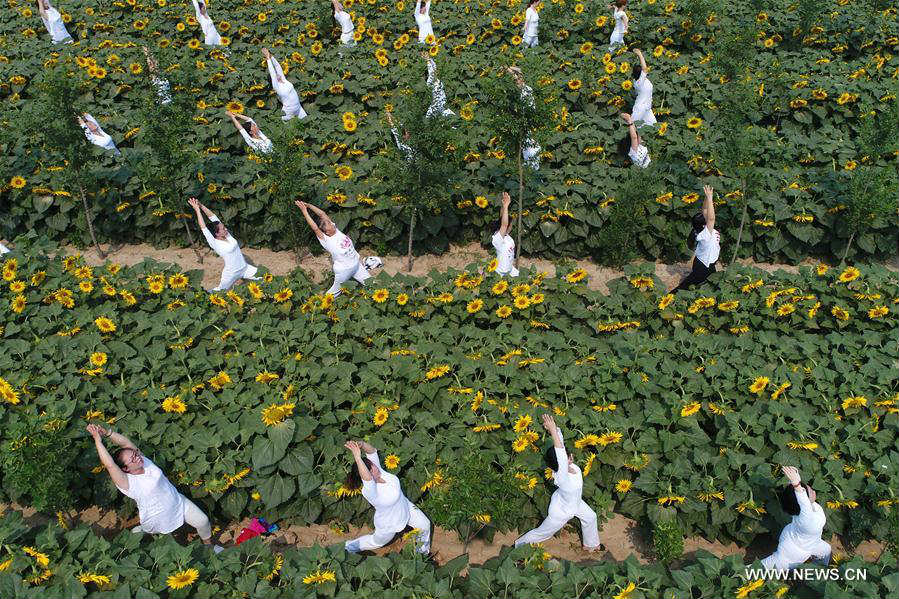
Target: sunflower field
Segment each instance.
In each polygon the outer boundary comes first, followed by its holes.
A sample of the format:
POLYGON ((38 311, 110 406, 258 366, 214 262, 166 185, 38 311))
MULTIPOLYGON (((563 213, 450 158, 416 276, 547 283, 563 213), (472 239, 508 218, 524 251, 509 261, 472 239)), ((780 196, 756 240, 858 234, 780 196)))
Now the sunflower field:
MULTIPOLYGON (((683 231, 699 204, 699 175, 719 189, 718 224, 727 237, 735 234, 745 201, 748 208, 742 254, 760 260, 796 260, 807 255, 840 256, 853 233, 846 220, 849 182, 894 163, 899 33, 894 5, 881 0, 769 1, 647 0, 630 4, 629 46, 610 54, 606 47, 614 22, 602 2, 545 1, 538 48, 523 50, 520 37, 525 5, 522 1, 445 0, 432 3, 436 39, 429 45, 464 141, 463 182, 435 191, 447 198, 446 207, 416 228, 415 252, 442 251, 450 242, 488 239, 497 215, 485 198, 513 184, 515 156, 507 156, 486 126, 484 84, 506 65, 524 65, 526 79, 552 102, 552 119, 535 133, 543 148, 540 172, 526 184, 524 251, 545 255, 601 258, 605 225, 622 216, 612 210, 630 171, 614 150, 625 131, 617 117, 635 98, 629 72, 638 59, 629 49, 641 47, 649 62, 658 127, 642 130, 653 161, 652 183, 642 190, 638 218, 648 226, 629 241, 636 253, 652 260, 684 257, 683 231), (749 123, 764 134, 755 152, 753 185, 744 191, 733 168, 717 158, 733 133, 727 107, 740 92, 749 123)), ((404 197, 391 190, 377 159, 393 143, 383 117, 413 88, 424 84, 425 64, 418 54, 411 1, 346 0, 356 26, 357 46, 341 50, 336 25, 325 2, 278 0, 213 1, 208 8, 223 38, 224 47, 206 48, 190 3, 183 0, 64 0, 58 6, 76 44, 52 46, 32 2, 9 0, 0 18, 0 101, 4 107, 0 191, 4 209, 0 237, 38 228, 62 240, 84 230, 84 218, 57 177, 60 165, 47 160, 16 127, 37 99, 45 70, 64 65, 89 85, 82 103, 124 152, 119 161, 84 142, 86 151, 95 153, 98 182, 90 197, 100 241, 182 243, 182 207, 163 205, 135 174, 134 159, 145 149, 139 107, 150 78, 141 47, 148 45, 169 77, 189 73, 195 82, 173 90, 196 99, 192 126, 182 134, 197 162, 183 194, 197 194, 227 221, 238 224, 242 241, 274 248, 290 247, 289 216, 271 211, 278 198, 263 181, 259 156, 250 155, 223 113, 225 109, 252 116, 266 133, 281 127, 279 103, 271 88, 259 48, 270 47, 297 89, 310 116, 302 123, 304 155, 316 201, 335 213, 339 226, 359 243, 385 251, 404 250, 404 197)), ((856 235, 850 258, 880 257, 896 249, 895 219, 879 215, 856 235)))

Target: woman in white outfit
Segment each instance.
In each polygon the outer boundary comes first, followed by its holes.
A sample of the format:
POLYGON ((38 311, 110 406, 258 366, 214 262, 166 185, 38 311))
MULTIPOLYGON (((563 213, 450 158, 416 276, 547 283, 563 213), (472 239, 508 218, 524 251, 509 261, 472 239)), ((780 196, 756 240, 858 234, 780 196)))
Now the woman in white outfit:
POLYGON ((393 135, 397 148, 403 153, 407 161, 410 162, 413 160, 413 150, 407 143, 403 143, 409 139, 409 132, 404 129, 402 140, 394 122, 391 113, 387 111, 386 117, 390 126, 392 135, 393 135))
POLYGON ((204 44, 211 46, 217 46, 222 45, 221 37, 207 11, 207 7, 204 0, 191 0, 195 9, 195 15, 197 20, 200 25, 205 37, 204 44))
POLYGON ((83 113, 78 119, 79 124, 84 131, 87 139, 93 144, 113 152, 116 156, 120 156, 121 154, 110 136, 104 132, 94 117, 87 113, 83 113))
POLYGON ((638 48, 633 51, 639 57, 639 65, 634 65, 632 71, 633 85, 636 92, 637 96, 632 109, 631 115, 636 127, 640 127, 644 125, 655 125, 657 121, 652 110, 653 83, 647 78, 648 68, 644 56, 638 48))
POLYGON ((369 265, 373 268, 381 263, 379 259, 372 257, 366 258, 364 264, 349 237, 337 229, 335 224, 324 211, 311 204, 296 200, 296 204, 301 210, 305 219, 316 236, 322 246, 331 256, 334 279, 333 283, 326 293, 336 297, 342 293, 342 284, 352 278, 364 285, 366 280, 371 276, 368 270, 369 265), (318 216, 318 224, 309 213, 310 209, 318 216))
POLYGON ((821 506, 816 501, 816 493, 808 484, 802 485, 798 468, 786 466, 781 469, 791 484, 781 490, 780 499, 783 510, 792 516, 792 521, 784 527, 780 535, 777 550, 771 555, 762 560, 762 565, 768 570, 790 570, 800 566, 811 557, 815 557, 818 562, 825 566, 829 563, 831 555, 831 545, 822 539, 822 534, 826 521, 826 517, 821 506))
POLYGON ((345 11, 339 0, 331 0, 334 11, 334 18, 341 27, 341 35, 340 39, 342 43, 347 46, 354 46, 356 43, 354 37, 354 26, 351 15, 345 11))
POLYGON ((446 107, 447 101, 445 90, 442 82, 436 75, 436 64, 430 55, 426 52, 422 52, 422 57, 426 59, 427 63, 427 75, 426 82, 432 93, 432 101, 426 113, 425 117, 430 118, 434 116, 455 116, 454 112, 446 107))
POLYGON ((712 186, 704 185, 705 198, 702 212, 695 214, 692 220, 692 229, 688 239, 688 246, 695 249, 691 272, 683 280, 671 293, 688 289, 690 285, 703 283, 712 273, 716 272, 716 263, 720 254, 720 233, 714 228, 715 222, 715 211, 713 201, 713 190, 712 186))
POLYGON ((430 0, 429 0, 423 4, 421 0, 417 0, 414 16, 418 30, 418 43, 425 43, 427 38, 434 35, 431 18, 429 13, 430 5, 430 0))
POLYGON ((619 154, 628 156, 633 164, 641 168, 647 168, 651 162, 648 152, 648 148, 642 143, 642 139, 637 130, 632 117, 627 113, 621 113, 620 116, 628 126, 628 136, 624 137, 619 143, 618 148, 619 154))
POLYGON ((73 43, 73 40, 66 27, 61 15, 58 10, 51 5, 49 0, 37 0, 40 16, 50 36, 53 44, 64 43, 73 43))
POLYGON ((247 263, 243 255, 238 242, 233 238, 228 230, 215 214, 196 199, 191 197, 188 202, 195 212, 199 226, 210 247, 224 260, 224 266, 221 276, 219 285, 210 291, 226 291, 243 279, 252 280, 259 280, 256 276, 257 267, 247 263), (212 232, 207 227, 203 216, 204 212, 209 219, 212 227, 212 232))
POLYGON ((166 79, 159 76, 159 70, 157 61, 149 52, 147 46, 143 46, 143 50, 145 55, 148 71, 150 73, 152 82, 157 91, 157 96, 160 103, 164 105, 172 102, 170 82, 166 79))
MULTIPOLYGON (((522 149, 522 157, 526 165, 535 171, 539 170, 540 162, 540 153, 543 148, 529 135, 526 139, 522 149)), ((521 100, 532 107, 536 106, 532 88, 525 83, 520 67, 513 66, 506 69, 512 76, 521 91, 521 100)))
POLYGON ((546 459, 549 466, 553 471, 553 479, 557 489, 552 495, 547 516, 538 527, 528 532, 515 541, 515 546, 539 543, 547 540, 564 527, 570 519, 576 517, 580 520, 583 540, 583 546, 586 551, 592 552, 602 548, 599 536, 596 513, 582 500, 583 477, 580 469, 566 452, 561 432, 549 414, 543 414, 543 425, 552 437, 553 445, 546 453, 546 459))
POLYGON ((613 17, 615 21, 615 26, 611 35, 609 44, 609 53, 624 43, 624 35, 628 29, 629 20, 625 10, 627 4, 627 0, 615 0, 614 6, 610 4, 607 8, 613 11, 613 17))
POLYGON ((515 242, 513 238, 509 233, 511 228, 508 209, 511 202, 511 198, 507 192, 503 192, 502 196, 500 228, 494 233, 492 240, 492 244, 496 252, 497 266, 495 272, 501 276, 517 277, 519 273, 518 269, 514 266, 515 258, 515 242))
MULTIPOLYGON (((195 528, 204 544, 212 545, 212 532, 209 518, 197 505, 177 491, 158 466, 144 456, 136 446, 125 436, 95 424, 89 424, 86 428, 93 438, 99 458, 117 488, 125 495, 136 501, 141 524, 131 530, 135 533, 169 534, 186 523, 195 528), (103 437, 120 447, 112 456, 104 445, 103 437)), ((222 547, 214 544, 215 553, 222 551, 222 547)))
POLYGON ((268 69, 273 87, 280 100, 284 114, 281 118, 283 121, 287 121, 295 117, 299 119, 304 119, 307 115, 301 104, 300 99, 293 85, 284 75, 282 67, 278 61, 267 48, 263 48, 262 52, 266 59, 268 69))
POLYGON ((525 15, 525 20, 523 29, 522 42, 525 47, 534 47, 538 45, 538 32, 539 16, 538 7, 541 0, 529 0, 525 15))
POLYGON ((253 119, 230 111, 226 111, 235 127, 252 151, 263 154, 270 153, 273 149, 273 145, 271 141, 259 128, 253 119))
POLYGON ((353 553, 377 549, 387 544, 408 526, 419 531, 416 541, 416 549, 423 554, 430 553, 430 533, 431 523, 424 513, 418 508, 404 495, 398 478, 382 469, 376 449, 365 442, 348 441, 345 446, 352 453, 356 466, 348 475, 345 487, 355 490, 361 488, 362 496, 375 508, 374 521, 375 532, 345 543, 346 550, 353 553), (366 455, 363 459, 361 454, 364 449, 366 455))

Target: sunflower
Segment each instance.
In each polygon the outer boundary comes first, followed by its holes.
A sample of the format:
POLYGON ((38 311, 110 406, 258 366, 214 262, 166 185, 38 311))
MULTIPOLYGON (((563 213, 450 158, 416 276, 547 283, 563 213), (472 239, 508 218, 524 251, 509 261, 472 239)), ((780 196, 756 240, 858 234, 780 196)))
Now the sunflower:
POLYGON ((138 20, 133 23, 133 25, 134 29, 140 31, 144 30, 146 27, 147 23, 143 21, 139 20, 138 20))
POLYGON ((524 451, 528 447, 529 443, 527 437, 523 436, 519 436, 513 443, 513 449, 516 453, 520 453, 524 451))
POLYGON ((16 294, 22 293, 25 289, 26 286, 24 282, 19 280, 15 280, 10 283, 9 288, 9 292, 16 294))
POLYGON ((873 319, 881 317, 886 315, 889 313, 889 309, 885 306, 875 306, 868 311, 869 318, 873 319))
POLYGON ((403 306, 407 304, 409 300, 409 296, 404 293, 402 293, 397 296, 396 301, 396 302, 399 306, 403 306))
POLYGON ((615 489, 620 493, 624 493, 628 492, 631 488, 633 484, 631 480, 625 479, 621 479, 616 482, 615 489))
POLYGON ((20 189, 24 188, 27 182, 26 179, 20 176, 13 176, 10 181, 10 186, 16 189, 20 189))
POLYGON ((581 80, 577 79, 571 79, 573 80, 569 80, 568 85, 567 83, 569 89, 573 91, 577 91, 578 90, 582 87, 582 83, 581 80))
POLYGON ((227 103, 226 108, 229 111, 235 113, 242 114, 244 110, 244 106, 239 102, 235 101, 231 101, 227 103))
POLYGON ((10 309, 15 313, 20 314, 24 309, 26 305, 26 299, 24 295, 16 295, 11 301, 10 305, 10 309))
POLYGON ((732 300, 730 301, 722 302, 717 305, 718 309, 725 312, 730 312, 736 309, 739 305, 739 300, 732 300))
POLYGON ((104 333, 111 333, 116 331, 116 326, 113 321, 106 317, 99 317, 94 320, 95 324, 100 331, 104 333))
POLYGON ((633 82, 629 79, 625 79, 621 84, 622 89, 626 91, 630 91, 633 87, 633 82))
POLYGON ((326 582, 336 582, 336 573, 330 570, 320 571, 322 570, 317 570, 303 578, 303 583, 307 585, 312 584, 323 584, 326 582))
POLYGON ((278 292, 274 294, 274 299, 276 303, 281 303, 285 302, 291 298, 293 294, 292 290, 289 288, 285 288, 278 292))
POLYGON ((257 16, 257 21, 261 23, 263 23, 267 21, 267 16, 265 12, 259 12, 257 16))
POLYGON ((486 197, 484 196, 477 196, 475 199, 475 203, 479 208, 483 209, 487 207, 488 205, 488 201, 486 197))
POLYGON ((498 307, 494 314, 500 318, 506 318, 512 314, 512 310, 508 305, 503 305, 498 307))
POLYGON ((785 303, 778 307, 777 314, 779 316, 785 316, 790 314, 795 311, 795 304, 791 303, 785 303))
POLYGON ((89 360, 92 365, 96 367, 101 367, 107 363, 107 354, 103 352, 93 352, 90 356, 89 360))
POLYGON ((199 571, 194 568, 190 568, 176 573, 167 578, 167 584, 169 588, 176 590, 184 588, 194 583, 199 576, 199 571))
POLYGON ((860 276, 860 272, 856 267, 848 267, 839 275, 838 280, 843 283, 850 282, 856 279, 860 276))
POLYGON ((491 25, 494 30, 497 30, 502 28, 502 22, 498 19, 494 18, 491 22, 491 25))
POLYGON ((182 22, 178 22, 175 27, 178 32, 182 32, 185 31, 186 27, 184 23, 182 22))
POLYGON ((394 454, 390 454, 385 457, 384 464, 386 468, 391 470, 396 469, 399 465, 399 459, 397 455, 394 454))
POLYGON ((0 398, 10 404, 19 404, 20 400, 18 394, 12 386, 4 379, 0 376, 0 398))
POLYGON ((827 99, 828 95, 826 91, 822 89, 815 89, 812 93, 812 97, 817 100, 823 100, 827 99))
POLYGON ((500 295, 504 293, 508 290, 509 284, 504 280, 500 280, 492 286, 491 291, 494 295, 500 295))
POLYGON ((177 274, 170 276, 168 280, 169 286, 173 289, 183 289, 188 284, 189 280, 187 276, 181 273, 177 273, 177 274))
POLYGON ((176 396, 172 397, 167 397, 162 403, 162 408, 165 412, 183 414, 186 410, 186 405, 180 397, 181 396, 176 396))
POLYGON ((463 120, 470 121, 473 119, 473 110, 471 106, 464 106, 460 112, 460 116, 463 120))
POLYGON ((849 315, 848 311, 843 308, 839 306, 834 306, 831 310, 831 314, 838 320, 843 322, 848 321, 850 315, 849 315))
POLYGON ((379 407, 375 412, 372 420, 375 425, 379 427, 383 425, 388 419, 389 414, 388 410, 384 407, 379 407))
POLYGON ((515 35, 511 38, 510 42, 513 46, 517 46, 521 44, 522 40, 521 36, 517 35, 515 35))
POLYGON ((521 295, 515 297, 513 304, 517 309, 522 310, 528 308, 530 305, 530 300, 526 295, 521 295))
POLYGON ((701 406, 700 402, 692 402, 682 407, 680 414, 681 417, 688 417, 693 415, 698 412, 701 406))
POLYGON ((566 275, 566 281, 570 283, 577 283, 586 277, 587 273, 584 269, 579 268, 566 275))
POLYGON ((594 47, 592 42, 587 41, 580 46, 579 50, 582 55, 587 55, 591 53, 594 47))
POLYGON ((354 132, 357 128, 357 122, 354 120, 343 120, 343 124, 345 131, 350 132, 354 132))
POLYGON ((340 180, 346 180, 350 178, 353 174, 351 167, 345 165, 341 165, 336 167, 335 171, 340 180))
POLYGON ((762 393, 770 381, 769 377, 762 376, 758 376, 749 387, 749 392, 759 395, 762 393))
POLYGON ((765 48, 770 48, 774 46, 775 45, 775 41, 774 39, 769 37, 765 39, 763 43, 765 48))
POLYGON ((698 117, 691 117, 687 122, 687 127, 691 129, 695 129, 699 128, 702 124, 702 119, 698 117))
POLYGON ((188 47, 195 50, 200 48, 200 42, 196 38, 192 38, 188 43, 188 47))
POLYGON ((382 288, 375 291, 372 295, 372 299, 377 303, 384 303, 389 297, 389 293, 387 289, 382 288))
POLYGON ((322 51, 323 47, 320 41, 315 41, 310 48, 310 52, 315 56, 318 56, 322 51))
POLYGON ((282 423, 287 417, 292 415, 296 404, 290 403, 285 403, 283 404, 274 404, 267 407, 262 410, 261 419, 266 426, 273 426, 282 423))
POLYGON ((431 380, 442 377, 448 373, 451 369, 449 365, 439 365, 428 370, 426 374, 426 379, 431 380))
POLYGON ((466 309, 469 314, 473 314, 479 312, 483 307, 484 302, 480 299, 474 299, 467 303, 466 309))

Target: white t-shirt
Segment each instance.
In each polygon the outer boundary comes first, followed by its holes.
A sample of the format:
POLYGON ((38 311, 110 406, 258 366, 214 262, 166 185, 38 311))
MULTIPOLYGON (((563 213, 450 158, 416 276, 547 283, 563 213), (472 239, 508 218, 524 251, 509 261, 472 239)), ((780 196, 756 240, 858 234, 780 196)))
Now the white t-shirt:
POLYGON ((539 12, 532 6, 527 8, 525 18, 525 27, 523 33, 523 37, 532 37, 538 35, 539 12))
POLYGON ((81 127, 84 130, 86 138, 93 144, 108 149, 116 150, 116 147, 111 137, 100 128, 98 122, 89 114, 85 114, 82 118, 86 123, 81 127), (97 127, 96 132, 92 131, 87 124, 89 122, 97 127))
POLYGON ((128 489, 118 488, 123 494, 135 500, 138 506, 140 519, 140 525, 144 532, 162 534, 170 533, 180 527, 184 522, 184 498, 166 477, 159 467, 146 457, 143 457, 143 473, 139 475, 125 473, 128 481, 128 489))
POLYGON ((43 23, 51 36, 51 40, 54 44, 66 41, 70 41, 71 37, 66 28, 60 13, 56 8, 49 6, 45 12, 46 18, 42 14, 41 16, 43 23))
POLYGON ((711 233, 707 227, 703 227, 702 231, 696 236, 695 258, 699 260, 707 267, 718 260, 720 252, 720 234, 716 229, 711 233))
POLYGON ((624 10, 616 8, 614 11, 614 17, 616 22, 615 27, 613 31, 613 35, 623 36, 624 32, 625 34, 627 30, 626 24, 625 26, 626 13, 624 10))
POLYGON ((514 269, 515 247, 515 242, 511 235, 506 234, 505 237, 501 236, 499 230, 492 236, 492 244, 496 251, 497 261, 496 273, 505 274, 511 273, 514 269))
POLYGON ((648 155, 648 149, 645 145, 641 144, 635 149, 631 148, 628 153, 628 155, 634 164, 639 167, 644 168, 648 167, 651 161, 648 155))
MULTIPOLYGON (((200 25, 205 37, 203 42, 207 45, 221 45, 221 37, 216 28, 208 13, 205 15, 201 12, 197 0, 192 0, 195 10, 195 15, 197 20, 200 25)), ((208 12, 208 3, 206 6, 208 12)))
POLYGON ((168 80, 153 75, 152 82, 157 90, 157 96, 161 104, 167 104, 171 103, 173 99, 170 92, 170 84, 168 80))
MULTIPOLYGON (((552 515, 569 517, 577 511, 582 497, 583 479, 581 469, 575 464, 569 465, 563 438, 563 448, 554 448, 558 464, 558 470, 552 474, 557 489, 551 499, 549 510, 552 515), (569 466, 574 472, 569 471, 569 466)), ((561 438, 561 429, 559 433, 561 438)))
POLYGON ((336 271, 349 269, 357 265, 359 261, 359 254, 355 249, 352 241, 349 237, 336 229, 334 236, 329 236, 323 233, 322 238, 319 239, 321 245, 331 256, 333 269, 336 271))
POLYGON ((334 17, 337 21, 341 27, 342 36, 354 32, 354 25, 351 16, 348 12, 344 11, 335 11, 334 17))
POLYGON ((398 532, 404 529, 409 522, 411 503, 403 494, 399 480, 396 476, 383 470, 379 461, 377 452, 365 455, 379 468, 384 483, 378 483, 373 480, 363 481, 362 492, 363 497, 375 508, 374 525, 376 530, 388 532, 398 532))
MULTIPOLYGON (((202 228, 203 234, 212 250, 223 259, 225 263, 223 273, 227 275, 243 274, 247 268, 247 264, 237 241, 229 232, 228 236, 223 240, 216 238, 207 227, 202 228)), ((216 215, 210 216, 210 222, 220 222, 216 215)))
POLYGON ((419 31, 418 42, 424 42, 429 35, 433 35, 433 31, 431 18, 429 14, 430 1, 426 2, 425 6, 425 10, 423 14, 421 12, 421 0, 418 0, 415 10, 414 17, 419 31))
POLYGON ((245 128, 241 126, 239 131, 247 144, 253 151, 261 153, 267 153, 271 152, 273 148, 273 144, 265 134, 259 131, 259 139, 255 139, 247 132, 245 128))

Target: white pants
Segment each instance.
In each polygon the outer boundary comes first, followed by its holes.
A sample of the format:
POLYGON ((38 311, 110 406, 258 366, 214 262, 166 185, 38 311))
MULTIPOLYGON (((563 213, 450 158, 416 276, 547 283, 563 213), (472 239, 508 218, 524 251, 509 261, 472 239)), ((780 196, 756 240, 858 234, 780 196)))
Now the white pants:
POLYGON ((532 47, 536 47, 538 44, 538 35, 532 36, 524 36, 522 42, 523 46, 528 48, 532 47))
POLYGON ((651 108, 651 102, 645 102, 641 101, 635 103, 632 109, 632 119, 636 127, 640 127, 646 125, 653 125, 657 124, 656 118, 651 108))
MULTIPOLYGON (((203 541, 209 540, 212 535, 211 524, 206 514, 194 503, 189 499, 182 495, 183 501, 183 516, 185 523, 195 528, 203 541)), ((134 533, 146 532, 139 525, 131 529, 134 533)))
POLYGON ((273 89, 276 91, 282 104, 282 110, 284 113, 282 120, 287 121, 295 117, 302 119, 306 118, 307 114, 300 103, 299 97, 292 84, 288 81, 284 75, 283 70, 279 62, 273 58, 270 58, 267 63, 273 89), (279 76, 282 81, 279 81, 279 76))
POLYGON ((353 267, 338 270, 334 269, 334 281, 331 287, 326 293, 330 293, 333 297, 337 297, 342 292, 341 285, 345 282, 352 278, 365 285, 365 281, 371 276, 366 268, 358 260, 353 267))
POLYGON ((247 264, 243 270, 237 271, 230 271, 226 270, 222 272, 219 285, 210 291, 225 291, 230 290, 233 285, 242 279, 255 280, 259 280, 255 275, 258 269, 255 266, 247 264))
POLYGON ((509 271, 505 272, 496 271, 499 276, 502 277, 508 276, 514 278, 519 276, 519 270, 513 266, 509 271))
POLYGON ((588 549, 599 547, 600 542, 597 524, 597 517, 595 513, 582 499, 572 515, 554 514, 552 508, 542 523, 536 528, 526 533, 515 541, 515 546, 538 543, 547 540, 564 527, 572 517, 576 517, 580 520, 584 547, 588 549))
POLYGON ((818 539, 811 549, 801 548, 789 540, 781 540, 775 553, 765 558, 761 562, 764 568, 771 570, 790 570, 800 566, 811 557, 815 557, 817 561, 825 565, 829 563, 831 555, 831 545, 822 539, 818 539))
MULTIPOLYGON (((345 542, 346 551, 356 552, 377 549, 389 543, 398 533, 394 531, 381 531, 376 528, 374 533, 360 537, 354 540, 345 542)), ((430 531, 431 523, 424 513, 413 504, 410 509, 408 525, 420 531, 417 537, 416 544, 419 552, 426 554, 430 552, 430 531)))
POLYGON ((623 45, 623 41, 624 33, 613 29, 610 39, 608 51, 611 52, 615 50, 618 46, 623 45))
POLYGON ((342 33, 340 39, 342 43, 346 46, 355 46, 356 42, 354 38, 354 31, 351 31, 347 33, 342 33))

